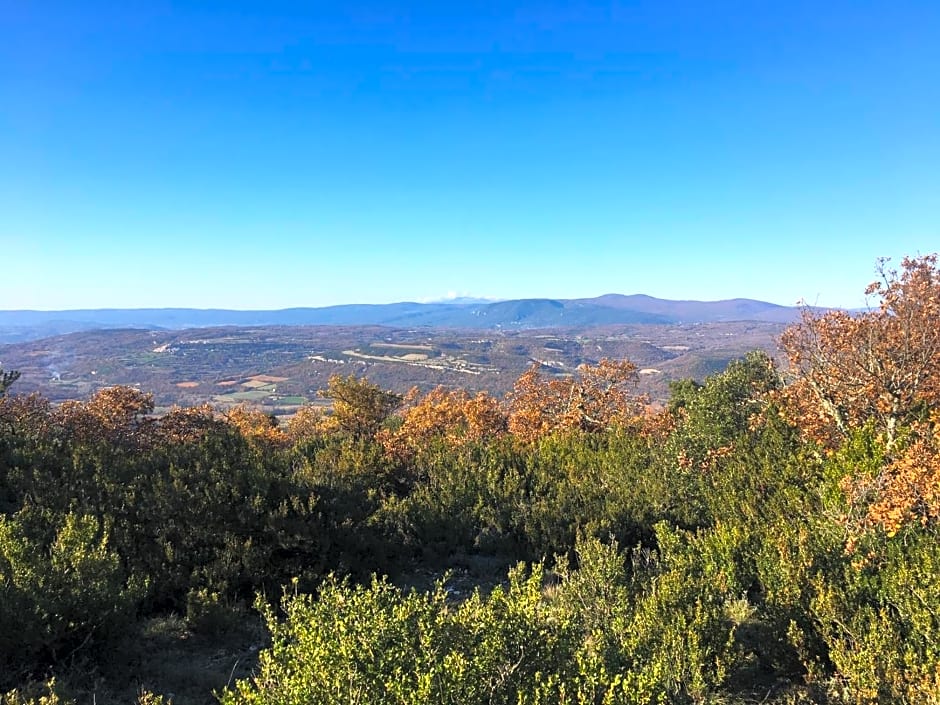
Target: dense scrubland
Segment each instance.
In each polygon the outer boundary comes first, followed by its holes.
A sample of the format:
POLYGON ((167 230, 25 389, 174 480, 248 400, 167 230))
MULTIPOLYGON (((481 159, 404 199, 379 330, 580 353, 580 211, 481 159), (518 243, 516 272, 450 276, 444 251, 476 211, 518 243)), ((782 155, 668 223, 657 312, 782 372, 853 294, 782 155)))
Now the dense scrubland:
POLYGON ((505 398, 448 389, 398 396, 356 377, 334 377, 325 391, 332 409, 304 408, 285 425, 251 409, 184 408, 153 417, 150 397, 129 387, 106 388, 87 401, 53 405, 41 397, 16 395, 15 374, 3 375, 0 405, 0 694, 1 703, 221 701, 224 705, 318 703, 940 703, 940 276, 935 255, 909 259, 869 288, 874 307, 862 315, 808 313, 780 339, 791 365, 779 370, 764 353, 751 353, 703 382, 674 382, 667 407, 653 407, 634 392, 635 368, 627 361, 606 360, 564 378, 528 370, 505 398), (168 652, 193 662, 211 653, 215 666, 202 681, 160 665, 168 652))

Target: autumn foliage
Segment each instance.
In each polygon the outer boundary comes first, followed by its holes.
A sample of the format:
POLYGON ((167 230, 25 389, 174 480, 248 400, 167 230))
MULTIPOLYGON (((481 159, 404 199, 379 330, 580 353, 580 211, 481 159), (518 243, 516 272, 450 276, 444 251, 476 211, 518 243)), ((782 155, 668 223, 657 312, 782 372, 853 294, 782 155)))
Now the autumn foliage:
POLYGON ((614 424, 623 424, 638 418, 644 413, 647 399, 635 394, 636 368, 630 361, 604 359, 595 365, 582 364, 573 376, 551 377, 542 372, 538 365, 534 365, 517 380, 508 400, 508 426, 511 433, 523 442, 534 441, 558 431, 570 430, 587 431, 600 431, 614 424))
POLYGON ((277 446, 287 442, 287 436, 284 431, 279 425, 277 418, 246 405, 238 405, 225 413, 225 420, 240 432, 243 437, 255 443, 277 446))
POLYGON ((861 507, 864 526, 879 526, 892 536, 906 523, 940 520, 940 447, 937 426, 940 409, 940 275, 935 254, 914 258, 903 258, 900 272, 888 268, 883 260, 879 266, 880 280, 870 284, 865 293, 878 298, 877 307, 858 315, 837 311, 818 315, 805 310, 802 321, 785 332, 780 341, 789 358, 794 381, 778 395, 785 412, 808 437, 830 452, 861 429, 870 429, 885 450, 885 464, 872 476, 862 473, 849 473, 841 483, 853 504, 852 514, 861 507))
POLYGON ((163 441, 167 443, 184 444, 196 442, 217 431, 225 422, 209 404, 199 406, 171 409, 159 419, 156 425, 156 432, 163 441))
POLYGON ((940 410, 934 410, 929 421, 915 424, 910 430, 910 443, 899 452, 892 455, 884 468, 874 476, 847 476, 842 483, 842 488, 854 503, 863 506, 865 510, 860 523, 862 527, 879 527, 892 537, 904 526, 910 524, 940 523, 940 410))
POLYGON ((837 310, 819 314, 805 309, 802 321, 788 329, 781 338, 781 346, 788 355, 794 380, 783 394, 786 410, 807 436, 831 448, 853 430, 871 422, 890 446, 896 441, 899 427, 924 417, 926 409, 936 407, 940 401, 940 275, 936 254, 903 259, 900 273, 880 264, 881 280, 871 284, 865 292, 879 299, 876 307, 859 315, 837 310))
POLYGON ((67 432, 77 437, 110 441, 117 444, 139 441, 141 437, 134 432, 147 423, 147 417, 154 409, 153 396, 129 386, 116 386, 103 389, 94 394, 88 402, 68 401, 59 406, 56 416, 67 432))
POLYGON ((400 457, 410 457, 438 441, 452 447, 493 439, 505 433, 507 424, 506 415, 498 399, 484 392, 473 395, 462 389, 452 390, 438 387, 422 396, 417 389, 411 390, 404 400, 406 407, 401 414, 401 422, 398 428, 383 435, 382 442, 389 452, 400 457))

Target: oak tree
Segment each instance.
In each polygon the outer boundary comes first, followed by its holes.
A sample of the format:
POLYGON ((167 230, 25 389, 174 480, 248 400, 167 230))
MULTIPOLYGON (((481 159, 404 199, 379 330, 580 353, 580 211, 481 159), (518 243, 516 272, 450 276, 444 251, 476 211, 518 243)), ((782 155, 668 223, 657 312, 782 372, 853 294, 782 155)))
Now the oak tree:
POLYGON ((148 418, 154 409, 153 395, 132 387, 120 385, 98 390, 87 402, 71 401, 64 402, 57 411, 56 416, 58 421, 72 438, 87 441, 105 441, 116 445, 139 444, 145 439, 139 431, 148 422, 148 418))
POLYGON ((786 330, 780 342, 789 357, 794 381, 780 393, 783 410, 809 436, 831 452, 863 428, 874 435, 884 452, 877 471, 849 472, 841 484, 851 505, 845 516, 862 515, 861 526, 878 526, 894 535, 904 524, 940 521, 940 364, 940 277, 937 254, 903 258, 900 271, 889 269, 883 259, 879 264, 880 279, 869 286, 865 293, 877 297, 877 306, 859 315, 837 310, 820 314, 805 310, 801 322, 786 330))
POLYGON ((884 259, 879 265, 880 280, 867 287, 867 294, 876 296, 879 301, 876 307, 858 315, 844 311, 831 311, 819 314, 808 308, 804 310, 802 320, 785 331, 780 342, 789 359, 794 380, 782 395, 785 408, 807 435, 829 447, 834 447, 854 429, 872 422, 890 449, 897 439, 899 427, 925 417, 926 411, 940 403, 940 272, 937 268, 937 254, 913 258, 903 258, 901 272, 887 268, 884 259))
POLYGON ((541 372, 538 364, 534 365, 519 378, 508 396, 509 404, 508 426, 511 433, 524 442, 533 441, 559 430, 600 431, 615 423, 623 423, 634 419, 643 414, 647 399, 634 393, 637 377, 636 366, 628 360, 603 359, 595 365, 581 364, 574 375, 563 377, 549 377, 541 372))
POLYGON ((279 426, 277 418, 260 410, 241 404, 229 410, 225 415, 225 419, 238 430, 241 435, 248 441, 261 445, 278 446, 286 442, 287 438, 283 431, 279 426))
POLYGON ((410 405, 401 413, 402 423, 393 433, 389 433, 382 439, 387 450, 394 454, 407 456, 427 447, 435 440, 441 440, 452 447, 494 438, 505 432, 507 421, 506 416, 498 400, 485 392, 470 395, 465 389, 452 390, 438 387, 422 397, 416 389, 411 390, 404 400, 410 405))

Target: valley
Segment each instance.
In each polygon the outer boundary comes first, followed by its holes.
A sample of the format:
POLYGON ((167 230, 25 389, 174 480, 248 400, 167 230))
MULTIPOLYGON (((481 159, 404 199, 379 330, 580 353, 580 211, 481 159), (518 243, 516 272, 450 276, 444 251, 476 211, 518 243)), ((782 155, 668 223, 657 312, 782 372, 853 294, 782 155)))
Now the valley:
POLYGON ((536 362, 555 375, 568 375, 581 363, 594 363, 603 358, 629 358, 639 369, 638 390, 661 402, 667 397, 669 381, 685 378, 699 379, 723 369, 728 362, 755 348, 776 355, 776 338, 785 326, 774 322, 748 321, 687 324, 643 324, 516 330, 449 329, 364 325, 334 326, 228 326, 166 330, 113 329, 85 331, 0 346, 2 369, 19 370, 18 393, 38 392, 55 402, 87 398, 98 389, 120 383, 153 393, 158 409, 207 403, 223 408, 247 402, 275 415, 290 415, 301 405, 321 402, 317 393, 332 375, 365 377, 387 389, 403 393, 415 385, 425 391, 439 385, 504 395, 523 371, 536 362))

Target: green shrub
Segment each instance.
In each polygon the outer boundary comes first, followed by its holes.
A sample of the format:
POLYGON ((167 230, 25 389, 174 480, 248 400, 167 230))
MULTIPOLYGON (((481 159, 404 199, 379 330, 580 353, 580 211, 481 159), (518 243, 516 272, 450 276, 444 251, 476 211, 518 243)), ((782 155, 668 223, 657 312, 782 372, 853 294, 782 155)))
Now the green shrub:
POLYGON ((108 526, 93 517, 68 513, 60 522, 43 513, 25 509, 11 517, 0 516, 0 667, 4 680, 35 671, 42 666, 55 665, 105 646, 114 635, 128 625, 142 591, 139 586, 129 585, 118 556, 109 546, 108 526))
POLYGON ((695 534, 677 531, 662 524, 655 527, 660 551, 633 550, 628 573, 615 544, 606 547, 593 539, 579 543, 580 570, 566 575, 555 596, 568 620, 578 623, 581 639, 568 674, 558 673, 538 684, 523 701, 529 703, 589 703, 632 704, 697 702, 721 688, 740 657, 734 641, 734 623, 727 617, 728 603, 741 587, 732 555, 739 546, 741 537, 723 529, 695 534))
POLYGON ((657 528, 663 548, 658 558, 643 550, 632 554, 636 564, 629 568, 616 546, 588 539, 578 545, 579 570, 569 571, 562 557, 554 585, 539 564, 527 572, 520 567, 510 573, 508 583, 484 597, 478 592, 458 605, 449 600, 443 584, 429 594, 403 594, 380 579, 365 588, 329 581, 315 598, 303 595, 286 597, 281 606, 286 618, 278 620, 273 610, 265 608, 273 645, 261 655, 258 676, 221 695, 223 705, 288 705, 313 702, 402 703, 616 703, 697 702, 721 687, 735 662, 734 626, 727 616, 728 595, 739 589, 734 567, 727 562, 738 537, 728 532, 694 535, 657 528))
POLYGON ((539 671, 552 669, 559 662, 561 641, 548 622, 541 598, 542 572, 537 566, 527 577, 519 568, 510 575, 508 588, 497 587, 487 598, 477 593, 459 605, 451 604, 443 583, 429 594, 403 593, 380 579, 367 586, 351 587, 330 579, 315 598, 302 594, 285 598, 281 605, 285 618, 280 622, 273 611, 262 604, 272 636, 272 647, 261 654, 258 675, 250 681, 242 681, 221 696, 223 705, 258 703, 285 705, 323 702, 461 704, 515 702, 517 692, 530 686, 539 671))
POLYGON ((873 702, 914 703, 933 705, 940 703, 940 545, 936 531, 910 530, 902 537, 880 542, 880 550, 866 552, 845 563, 842 573, 819 575, 811 608, 827 646, 834 669, 834 690, 850 702, 866 703, 873 702))

